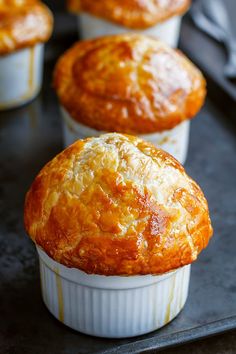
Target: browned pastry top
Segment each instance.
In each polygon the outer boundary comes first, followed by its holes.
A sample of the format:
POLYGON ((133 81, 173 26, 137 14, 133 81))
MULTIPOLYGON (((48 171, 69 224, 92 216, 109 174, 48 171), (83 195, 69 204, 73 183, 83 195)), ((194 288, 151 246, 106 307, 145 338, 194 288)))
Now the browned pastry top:
POLYGON ((101 131, 140 134, 158 132, 172 128, 183 121, 194 117, 201 107, 204 101, 206 93, 205 81, 200 71, 182 54, 172 49, 165 44, 153 38, 135 34, 124 34, 126 35, 109 36, 96 39, 78 42, 59 59, 54 73, 54 85, 62 104, 74 119, 90 127, 101 131))
POLYGON ((101 0, 98 1, 94 0, 67 0, 69 10, 76 13, 83 11, 108 20, 124 26, 130 28, 140 29, 149 27, 166 20, 171 17, 177 15, 181 15, 186 12, 190 5, 191 1, 189 0, 101 0))
POLYGON ((19 49, 31 46, 37 43, 47 41, 51 34, 53 26, 53 18, 49 9, 41 2, 37 0, 0 0, 0 55, 8 54, 19 49))
POLYGON ((58 155, 42 169, 32 185, 26 197, 25 206, 25 227, 31 237, 50 257, 66 266, 78 268, 88 273, 112 275, 161 274, 191 263, 196 260, 198 255, 207 245, 212 234, 212 230, 207 202, 200 188, 185 172, 184 168, 170 155, 139 138, 120 134, 110 133, 99 137, 78 141, 58 155))

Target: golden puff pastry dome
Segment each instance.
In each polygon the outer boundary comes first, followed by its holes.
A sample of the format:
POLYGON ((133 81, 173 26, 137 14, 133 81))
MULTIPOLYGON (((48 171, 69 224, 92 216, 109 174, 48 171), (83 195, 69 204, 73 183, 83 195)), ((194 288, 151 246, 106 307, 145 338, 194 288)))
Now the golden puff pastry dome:
POLYGON ((44 167, 36 178, 27 194, 25 204, 25 226, 28 233, 36 244, 40 246, 54 260, 68 267, 74 267, 91 274, 117 275, 161 274, 191 263, 207 245, 212 233, 207 202, 200 188, 185 172, 184 168, 170 155, 139 138, 110 132, 97 138, 90 138, 78 141, 62 152, 44 167))
POLYGON ((158 40, 147 36, 135 34, 127 34, 103 37, 78 42, 59 59, 54 72, 54 86, 62 104, 74 120, 100 131, 133 134, 146 134, 171 129, 183 121, 194 117, 203 105, 206 93, 206 83, 200 71, 182 54, 172 49, 158 40))
POLYGON ((0 0, 0 56, 23 48, 28 47, 40 42, 46 42, 49 38, 52 32, 53 24, 53 18, 49 9, 41 2, 37 0, 0 0))
POLYGON ((140 29, 144 29, 166 20, 171 17, 185 13, 189 7, 191 2, 190 0, 101 0, 97 1, 91 0, 67 0, 69 10, 73 12, 77 13, 82 11, 124 26, 129 28, 140 29))

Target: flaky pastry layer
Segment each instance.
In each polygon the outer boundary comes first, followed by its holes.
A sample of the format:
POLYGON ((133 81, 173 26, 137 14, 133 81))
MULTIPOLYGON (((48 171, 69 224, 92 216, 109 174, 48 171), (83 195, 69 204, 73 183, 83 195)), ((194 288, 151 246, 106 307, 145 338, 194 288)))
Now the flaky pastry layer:
POLYGON ((203 105, 206 93, 206 83, 200 71, 182 54, 172 49, 165 44, 153 38, 135 34, 127 34, 123 35, 109 36, 91 40, 81 41, 77 43, 62 56, 57 63, 54 75, 54 85, 61 102, 72 118, 90 127, 101 131, 112 132, 118 132, 130 134, 142 134, 165 131, 174 127, 183 121, 194 117, 203 105))
POLYGON ((52 32, 53 24, 53 18, 51 12, 43 3, 37 0, 0 0, 0 55, 8 54, 22 48, 29 47, 41 42, 46 42, 49 38, 52 32))
POLYGON ((107 275, 123 275, 162 274, 191 263, 196 260, 198 255, 207 245, 212 234, 212 230, 207 202, 199 186, 185 173, 184 169, 173 157, 138 138, 117 134, 107 134, 99 137, 78 141, 58 155, 41 170, 27 194, 25 204, 25 226, 28 233, 36 244, 43 248, 50 257, 68 267, 78 268, 88 273, 107 275))

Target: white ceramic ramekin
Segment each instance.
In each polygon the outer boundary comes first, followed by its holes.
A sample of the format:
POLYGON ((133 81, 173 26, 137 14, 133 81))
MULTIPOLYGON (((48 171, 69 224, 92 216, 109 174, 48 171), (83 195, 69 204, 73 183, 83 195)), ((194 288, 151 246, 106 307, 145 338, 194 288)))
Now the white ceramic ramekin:
POLYGON ((46 255, 46 253, 37 247, 40 263, 40 269, 42 293, 43 299, 48 309, 55 317, 66 325, 80 332, 100 337, 115 338, 122 338, 135 336, 147 333, 155 330, 163 326, 168 323, 177 316, 183 307, 187 299, 190 275, 190 265, 186 266, 175 271, 163 275, 155 276, 129 276, 131 277, 113 276, 89 275, 75 268, 68 268, 54 261, 46 255))
MULTIPOLYGON (((156 133, 141 135, 139 135, 141 138, 152 143, 156 146, 166 151, 176 158, 181 164, 185 163, 187 156, 189 141, 190 121, 185 121, 174 128, 160 133, 156 133)), ((61 109, 63 120, 63 130, 64 146, 66 147, 70 145, 74 142, 79 139, 83 139, 88 137, 98 136, 106 132, 96 130, 79 123, 73 119, 62 106, 61 109)))
POLYGON ((164 42, 168 44, 172 47, 177 47, 179 39, 182 16, 176 16, 156 25, 143 30, 136 30, 117 25, 89 14, 81 13, 78 17, 79 34, 82 39, 88 39, 106 35, 115 34, 119 34, 123 33, 130 32, 140 33, 157 37, 164 42))
POLYGON ((41 88, 42 80, 43 62, 44 44, 37 44, 36 46, 20 50, 4 56, 0 56, 0 110, 12 108, 19 106, 31 100, 37 95, 41 88))

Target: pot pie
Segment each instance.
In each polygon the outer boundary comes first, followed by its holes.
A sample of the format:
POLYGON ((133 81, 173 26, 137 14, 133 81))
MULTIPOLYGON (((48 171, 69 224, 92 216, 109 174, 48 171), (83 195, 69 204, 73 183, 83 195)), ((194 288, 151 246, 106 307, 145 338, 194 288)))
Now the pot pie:
POLYGON ((43 168, 36 178, 26 196, 24 216, 26 230, 36 245, 39 253, 43 298, 48 308, 60 321, 77 330, 93 335, 107 337, 127 337, 149 332, 162 326, 174 318, 182 309, 187 298, 190 269, 190 265, 207 245, 212 235, 212 230, 207 202, 200 188, 186 173, 184 169, 171 155, 136 137, 114 133, 110 133, 99 137, 78 141, 57 156, 43 168))
POLYGON ((88 39, 106 35, 107 34, 120 34, 129 31, 136 32, 157 37, 168 44, 173 47, 177 47, 179 38, 182 16, 188 9, 190 5, 190 0, 148 0, 144 1, 140 0, 105 0, 101 1, 85 0, 68 0, 68 9, 77 15, 78 21, 79 36, 83 39, 88 39))
POLYGON ((105 0, 101 1, 87 0, 67 0, 69 10, 76 13, 85 12, 101 18, 103 18, 128 28, 139 29, 145 29, 155 25, 158 23, 165 21, 171 17, 184 14, 188 9, 190 5, 190 0, 148 0, 144 1, 140 0, 105 0))
POLYGON ((52 34, 53 20, 52 15, 48 8, 41 1, 35 0, 2 0, 0 3, 0 15, 1 19, 0 34, 0 55, 8 54, 20 49, 33 46, 40 42, 46 42, 52 34))
POLYGON ((2 93, 0 99, 0 109, 13 108, 26 102, 35 97, 41 88, 42 76, 43 50, 43 44, 48 40, 51 35, 53 27, 53 17, 49 9, 41 2, 37 0, 2 0, 0 3, 0 17, 1 21, 0 28, 0 70, 1 80, 0 84, 2 93))
POLYGON ((107 134, 100 137, 77 142, 60 154, 44 167, 35 180, 26 198, 25 211, 25 223, 27 232, 37 245, 41 246, 50 257, 68 267, 78 268, 87 273, 107 275, 124 275, 161 274, 178 268, 195 261, 198 255, 207 245, 212 232, 207 203, 201 190, 193 180, 188 177, 183 168, 173 157, 138 138, 119 134, 107 134))
POLYGON ((197 115, 204 102, 206 94, 206 82, 200 71, 180 52, 172 49, 162 42, 150 37, 137 34, 124 34, 126 35, 108 36, 96 39, 78 42, 59 59, 54 72, 54 86, 63 109, 63 114, 66 124, 65 145, 68 145, 77 139, 97 135, 103 132, 118 132, 139 135, 152 142, 174 155, 183 163, 187 154, 189 120, 197 115))

